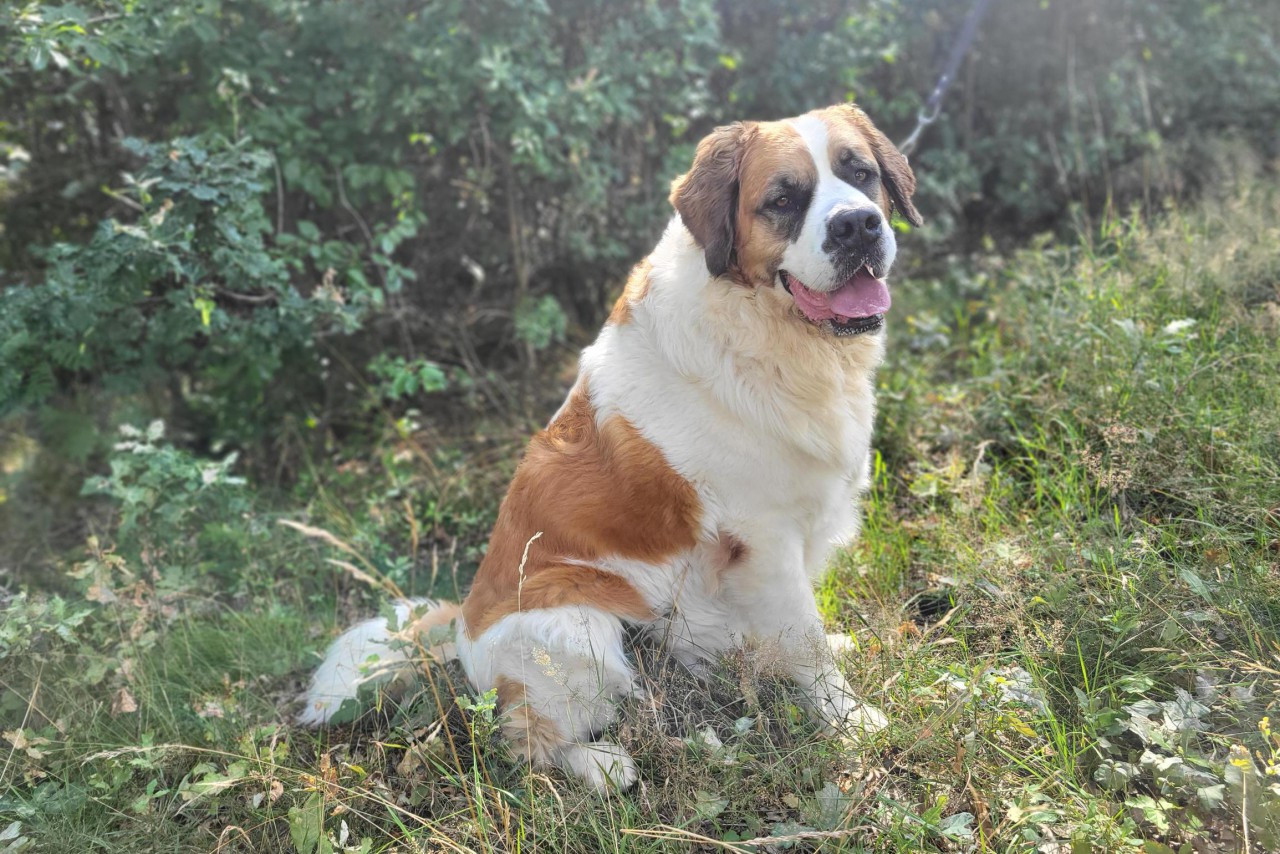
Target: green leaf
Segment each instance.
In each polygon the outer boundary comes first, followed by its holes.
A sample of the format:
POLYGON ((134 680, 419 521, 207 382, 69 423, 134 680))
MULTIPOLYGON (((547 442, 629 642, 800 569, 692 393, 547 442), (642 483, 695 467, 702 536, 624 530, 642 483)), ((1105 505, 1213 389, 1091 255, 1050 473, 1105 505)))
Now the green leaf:
POLYGON ((195 298, 193 305, 200 314, 202 326, 206 328, 210 327, 212 313, 217 305, 211 300, 204 297, 195 298))
POLYGON ((31 838, 21 835, 22 826, 20 821, 14 820, 0 832, 0 854, 7 854, 24 850, 28 850, 28 846, 32 844, 31 838))
POLYGON ((804 818, 820 830, 834 830, 840 828, 844 823, 851 806, 851 800, 834 782, 827 782, 815 795, 814 799, 808 804, 804 812, 804 818))
POLYGON ((1149 675, 1140 673, 1126 675, 1119 680, 1119 687, 1125 693, 1129 694, 1142 695, 1152 690, 1155 684, 1154 680, 1149 675))
POLYGON ((909 490, 911 494, 917 497, 924 498, 933 497, 939 494, 939 480, 937 476, 931 473, 925 472, 917 475, 911 482, 909 486, 909 490))
POLYGON ((1139 811, 1144 819, 1155 827, 1163 834, 1168 832, 1170 825, 1170 812, 1177 809, 1171 802, 1145 795, 1141 795, 1130 799, 1126 801, 1126 806, 1139 811))
POLYGON ((189 776, 189 780, 179 787, 179 795, 187 802, 214 795, 237 785, 245 779, 248 774, 247 762, 237 761, 229 765, 225 772, 218 772, 210 763, 200 763, 194 768, 189 776), (193 779, 198 775, 199 779, 193 779))
POLYGON ((85 43, 85 49, 88 56, 94 61, 108 67, 114 65, 116 60, 116 55, 111 49, 99 41, 95 40, 90 40, 85 43))
POLYGON ((322 794, 314 791, 303 805, 291 807, 288 813, 289 828, 291 841, 299 854, 332 854, 333 848, 324 831, 324 818, 325 812, 322 794))
POLYGON ((1216 784, 1199 788, 1196 791, 1197 798, 1201 806, 1204 810, 1212 812, 1222 809, 1225 799, 1225 784, 1216 784))
POLYGON ((694 811, 695 816, 702 820, 709 820, 721 814, 728 805, 728 800, 718 794, 699 789, 695 794, 694 811))
POLYGON ((429 393, 443 391, 447 386, 447 378, 442 368, 436 363, 423 361, 418 371, 417 377, 424 392, 429 393))
POLYGON ((1094 772, 1093 779, 1106 789, 1113 790, 1123 790, 1138 774, 1138 768, 1131 763, 1105 759, 1094 772))
POLYGON ((969 812, 959 812, 946 817, 939 822, 938 831, 944 837, 959 841, 968 840, 974 838, 973 822, 975 817, 969 812))
POLYGON ((567 327, 567 318, 558 301, 552 295, 546 295, 537 300, 527 299, 517 304, 515 311, 515 326, 517 336, 537 350, 543 350, 553 342, 564 340, 567 327))
POLYGON ((1212 604, 1213 600, 1209 589, 1205 581, 1189 568, 1184 568, 1180 572, 1180 576, 1194 592, 1207 602, 1212 604))

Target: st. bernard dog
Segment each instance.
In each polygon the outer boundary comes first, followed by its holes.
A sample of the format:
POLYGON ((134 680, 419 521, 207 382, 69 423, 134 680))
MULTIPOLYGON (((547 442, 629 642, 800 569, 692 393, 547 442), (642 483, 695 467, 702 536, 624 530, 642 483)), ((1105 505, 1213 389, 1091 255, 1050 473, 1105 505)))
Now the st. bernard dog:
MULTIPOLYGON (((777 122, 745 122, 717 128, 699 144, 692 168, 673 182, 670 200, 676 211, 654 251, 636 266, 599 337, 582 353, 576 383, 546 429, 533 438, 502 504, 486 555, 463 604, 401 602, 401 637, 418 638, 438 658, 457 657, 476 691, 497 690, 505 734, 519 754, 536 765, 555 765, 601 789, 630 787, 637 767, 625 748, 604 738, 619 701, 635 693, 635 673, 624 649, 624 626, 640 626, 695 672, 725 651, 744 644, 762 651, 804 689, 816 715, 830 728, 855 734, 885 726, 885 716, 857 700, 833 660, 812 589, 832 553, 860 530, 859 496, 867 487, 874 410, 874 374, 885 350, 884 322, 891 300, 886 278, 895 260, 894 211, 916 226, 915 179, 906 159, 859 108, 845 104, 777 122), (441 645, 427 630, 455 623, 454 641, 441 645)), ((366 680, 414 665, 381 618, 353 627, 334 642, 306 694, 302 723, 323 724, 366 680)))

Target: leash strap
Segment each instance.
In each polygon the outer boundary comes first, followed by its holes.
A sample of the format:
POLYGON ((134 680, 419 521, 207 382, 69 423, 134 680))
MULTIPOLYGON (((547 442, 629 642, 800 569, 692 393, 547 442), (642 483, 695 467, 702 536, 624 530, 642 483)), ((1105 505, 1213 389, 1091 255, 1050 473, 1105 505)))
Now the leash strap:
POLYGON ((904 155, 909 155, 915 148, 924 129, 936 121, 939 116, 942 102, 975 38, 978 26, 991 0, 974 0, 974 3, 964 21, 953 45, 946 66, 924 106, 918 113, 916 126, 912 132, 898 147, 904 155))

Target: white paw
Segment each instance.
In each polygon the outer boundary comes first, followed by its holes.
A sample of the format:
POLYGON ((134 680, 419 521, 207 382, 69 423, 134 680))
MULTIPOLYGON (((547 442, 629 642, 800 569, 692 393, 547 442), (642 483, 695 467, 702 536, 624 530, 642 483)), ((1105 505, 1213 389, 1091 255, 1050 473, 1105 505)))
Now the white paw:
POLYGON ((848 739, 855 742, 867 737, 887 727, 888 719, 880 710, 873 706, 859 701, 853 694, 845 691, 831 693, 821 699, 820 707, 827 734, 848 739))
POLYGON ((556 757, 556 765, 577 776, 593 786, 597 792, 603 794, 611 790, 626 791, 638 780, 638 770, 634 761, 628 752, 620 746, 605 740, 581 744, 572 744, 561 748, 556 757))
POLYGON ((834 657, 840 659, 853 654, 858 650, 852 637, 846 633, 830 633, 826 635, 827 645, 834 657))
POLYGON ((870 735, 886 728, 889 723, 887 716, 877 708, 871 705, 863 703, 857 703, 854 709, 846 714, 844 721, 845 726, 862 735, 870 735))

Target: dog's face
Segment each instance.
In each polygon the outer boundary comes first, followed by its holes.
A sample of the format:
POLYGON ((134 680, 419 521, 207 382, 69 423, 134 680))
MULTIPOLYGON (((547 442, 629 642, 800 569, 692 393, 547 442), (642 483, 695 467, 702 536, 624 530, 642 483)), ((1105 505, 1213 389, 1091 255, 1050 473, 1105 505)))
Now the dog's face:
POLYGON ((890 217, 895 210, 915 226, 922 221, 911 201, 916 182, 906 159, 859 108, 845 104, 779 122, 741 123, 719 128, 700 142, 692 169, 673 183, 671 202, 704 252, 709 272, 744 287, 780 287, 790 293, 804 319, 839 338, 878 331, 891 301, 885 279, 897 253, 890 217))

